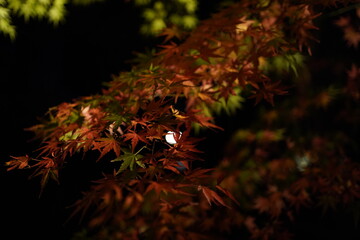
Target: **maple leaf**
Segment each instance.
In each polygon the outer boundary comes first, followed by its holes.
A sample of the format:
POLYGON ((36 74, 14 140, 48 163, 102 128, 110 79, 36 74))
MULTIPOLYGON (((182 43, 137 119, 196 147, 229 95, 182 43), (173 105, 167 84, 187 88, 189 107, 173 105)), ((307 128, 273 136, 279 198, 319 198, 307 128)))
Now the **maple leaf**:
MULTIPOLYGON (((170 109, 170 105, 167 104, 170 102, 170 99, 166 100, 165 101, 163 97, 163 99, 150 101, 148 103, 144 108, 144 110, 148 113, 152 113, 157 115, 154 116, 160 116, 165 113, 170 109)), ((155 117, 150 117, 153 118, 155 117)))
POLYGON ((212 117, 208 117, 201 113, 198 113, 202 111, 201 110, 191 109, 192 110, 188 111, 189 120, 193 121, 192 122, 200 124, 201 126, 211 128, 223 130, 224 129, 210 122, 214 119, 212 117))
POLYGON ((18 157, 11 156, 12 160, 9 161, 4 164, 8 167, 7 171, 9 171, 17 168, 18 169, 22 169, 30 167, 28 162, 32 159, 27 155, 18 157))
POLYGON ((191 181, 195 181, 200 179, 207 178, 211 177, 212 176, 206 173, 208 173, 215 170, 214 168, 210 169, 203 169, 200 168, 196 169, 192 170, 194 171, 186 172, 185 177, 185 178, 190 180, 191 181))
POLYGON ((38 151, 42 150, 41 151, 38 155, 39 156, 49 154, 56 155, 61 152, 61 147, 59 142, 58 141, 50 140, 44 142, 44 146, 40 147, 38 150, 38 151))
POLYGON ((115 152, 116 156, 119 157, 120 155, 120 145, 118 141, 112 137, 108 137, 110 138, 101 138, 96 141, 94 141, 94 145, 93 149, 95 150, 99 150, 101 154, 97 160, 98 161, 106 154, 110 152, 111 150, 115 152))
POLYGON ((153 190, 154 190, 157 195, 158 195, 162 192, 164 192, 166 194, 170 192, 175 194, 179 194, 187 196, 194 196, 194 195, 181 189, 181 188, 192 187, 194 186, 190 184, 183 184, 175 182, 159 182, 151 181, 144 194, 146 194, 153 190))
POLYGON ((248 218, 247 216, 244 222, 244 224, 248 230, 252 233, 255 233, 259 231, 258 227, 255 222, 255 218, 253 217, 248 216, 248 218))
POLYGON ((181 39, 182 34, 183 34, 181 30, 175 25, 171 26, 173 27, 164 28, 162 32, 158 35, 161 36, 165 36, 164 43, 169 41, 170 40, 174 38, 181 39))
POLYGON ((254 208, 258 210, 260 213, 267 212, 268 212, 271 207, 271 203, 268 198, 263 197, 259 197, 255 199, 255 201, 254 208))
POLYGON ((304 177, 303 177, 301 178, 300 178, 292 184, 291 189, 295 192, 300 192, 305 190, 309 188, 310 185, 311 187, 311 185, 308 179, 304 177))
POLYGON ((160 47, 164 48, 157 54, 160 55, 164 55, 164 59, 169 58, 180 53, 180 51, 179 47, 176 43, 172 42, 169 43, 171 44, 165 45, 160 45, 160 47))
POLYGON ((90 190, 88 192, 84 192, 82 198, 77 200, 71 207, 75 207, 72 213, 69 217, 67 221, 68 221, 77 214, 81 213, 80 214, 80 219, 82 220, 87 212, 89 212, 91 206, 97 206, 98 208, 96 212, 98 215, 97 217, 93 218, 91 224, 102 223, 106 220, 110 218, 115 208, 114 206, 119 205, 120 201, 123 200, 123 191, 122 193, 123 184, 121 184, 114 174, 104 174, 103 173, 104 177, 98 180, 94 181, 95 185, 92 185, 90 190))
POLYGON ((119 169, 116 174, 118 174, 124 171, 128 168, 132 171, 134 170, 135 164, 136 164, 141 167, 144 168, 146 167, 144 163, 142 161, 143 155, 139 154, 145 147, 144 145, 138 152, 134 153, 123 150, 124 152, 124 154, 111 161, 111 162, 115 162, 122 161, 122 163, 119 169))
POLYGON ((53 179, 54 180, 58 183, 58 172, 57 165, 55 159, 48 157, 44 157, 40 160, 35 160, 39 162, 38 163, 32 166, 32 168, 37 167, 37 168, 34 172, 30 177, 30 178, 38 176, 41 176, 41 180, 40 184, 41 186, 40 195, 41 195, 46 184, 49 178, 53 179))
POLYGON ((333 23, 336 23, 334 24, 340 27, 346 27, 350 25, 350 17, 341 17, 333 23))
POLYGON ((148 142, 145 137, 140 135, 134 131, 130 130, 129 131, 129 132, 123 135, 125 141, 131 140, 132 150, 134 151, 139 141, 143 142, 147 144, 148 144, 148 142))
POLYGON ((171 110, 173 115, 177 118, 181 119, 185 119, 189 117, 182 115, 181 115, 179 110, 175 109, 172 105, 171 107, 171 110))
POLYGON ((160 191, 164 191, 163 186, 157 182, 156 181, 152 181, 147 188, 144 194, 145 195, 152 190, 154 190, 157 195, 158 195, 162 192, 160 191))
POLYGON ((220 190, 222 192, 232 200, 238 205, 240 205, 240 204, 231 193, 232 192, 230 192, 227 190, 218 185, 216 185, 216 188, 220 190))
POLYGON ((31 167, 47 168, 53 168, 56 164, 53 158, 47 157, 43 157, 42 160, 36 160, 39 162, 31 167))
POLYGON ((207 187, 199 185, 198 187, 198 191, 201 191, 207 200, 210 206, 212 202, 216 204, 216 205, 220 204, 226 207, 230 208, 218 194, 214 191, 207 187))
POLYGON ((352 25, 351 22, 350 17, 342 17, 335 21, 335 24, 341 28, 343 28, 342 29, 344 33, 344 38, 349 46, 352 46, 357 49, 358 45, 360 41, 360 32, 355 29, 352 25))
POLYGON ((266 212, 270 214, 273 217, 278 217, 284 207, 284 203, 283 198, 282 200, 283 195, 281 192, 275 191, 270 194, 268 198, 262 197, 261 196, 255 199, 255 201, 254 208, 259 210, 260 213, 266 212))
POLYGON ((78 138, 80 140, 76 141, 78 142, 77 149, 83 149, 84 152, 86 152, 92 148, 96 138, 97 140, 99 137, 99 130, 95 129, 89 129, 85 127, 79 129, 79 134, 80 134, 78 138))
POLYGON ((79 119, 79 114, 75 109, 74 107, 78 105, 78 103, 66 103, 66 102, 59 105, 55 108, 57 110, 56 119, 58 119, 60 123, 64 123, 68 122, 72 123, 79 119))
MULTIPOLYGON (((180 162, 180 161, 175 162, 173 161, 164 161, 164 159, 162 159, 158 161, 163 161, 164 165, 164 169, 167 169, 172 171, 178 174, 180 174, 186 169, 188 169, 188 167, 187 167, 182 163, 185 161, 180 162)), ((187 166, 187 163, 186 164, 187 166)))
POLYGON ((347 42, 349 46, 352 46, 357 49, 358 45, 360 41, 360 32, 356 31, 354 28, 350 27, 346 27, 344 30, 344 38, 347 42))
POLYGON ((219 58, 224 57, 216 53, 216 50, 220 49, 218 48, 220 47, 213 48, 205 47, 201 47, 203 48, 199 49, 199 54, 194 57, 199 58, 206 60, 206 61, 210 61, 210 58, 219 58))
POLYGON ((163 134, 164 130, 161 125, 156 125, 156 127, 151 127, 146 133, 145 137, 151 141, 153 141, 155 139, 161 140, 163 138, 163 134))
POLYGON ((165 152, 165 156, 168 161, 164 162, 164 167, 168 164, 173 166, 177 168, 184 168, 182 167, 188 168, 187 166, 187 162, 195 160, 202 160, 197 154, 203 152, 196 148, 196 142, 201 140, 199 139, 195 139, 191 138, 187 138, 188 132, 184 132, 181 136, 181 137, 175 135, 175 140, 178 142, 171 147, 171 148, 166 150, 165 152), (186 161, 183 163, 179 163, 179 161, 186 161))
POLYGON ((255 94, 249 97, 250 99, 255 97, 255 105, 257 104, 263 99, 270 103, 270 104, 274 106, 274 96, 277 95, 284 95, 288 93, 285 89, 285 87, 280 85, 280 81, 273 83, 267 83, 263 82, 263 87, 252 92, 255 94))
POLYGON ((152 121, 153 119, 149 116, 147 115, 144 119, 144 117, 140 119, 138 118, 133 118, 135 119, 131 120, 131 124, 134 128, 135 129, 137 125, 139 125, 143 127, 148 128, 148 122, 152 121))

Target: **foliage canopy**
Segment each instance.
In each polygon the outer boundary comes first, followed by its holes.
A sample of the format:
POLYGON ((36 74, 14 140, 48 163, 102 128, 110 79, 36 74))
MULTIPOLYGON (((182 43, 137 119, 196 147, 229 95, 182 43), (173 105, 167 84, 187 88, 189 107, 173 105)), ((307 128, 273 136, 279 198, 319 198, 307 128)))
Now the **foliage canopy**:
MULTIPOLYGON (((329 82, 316 86, 310 83, 311 71, 305 61, 311 61, 311 44, 316 27, 312 21, 319 16, 318 5, 328 5, 337 1, 257 1, 243 0, 222 8, 210 18, 202 21, 192 30, 186 29, 195 27, 195 20, 180 20, 165 11, 173 11, 163 1, 140 1, 136 4, 155 7, 145 9, 144 16, 150 25, 146 25, 144 32, 159 32, 164 41, 156 53, 141 60, 131 71, 119 73, 100 94, 79 98, 70 103, 63 103, 48 110, 44 122, 30 128, 42 142, 37 156, 15 156, 6 163, 8 170, 32 168, 33 175, 41 178, 41 192, 50 178, 58 182, 59 172, 75 157, 97 153, 97 163, 103 163, 102 174, 74 205, 74 215, 78 214, 86 219, 91 230, 77 234, 74 238, 130 239, 226 239, 232 234, 245 231, 254 239, 289 239, 291 235, 286 229, 286 222, 292 220, 299 209, 310 206, 316 202, 325 209, 358 205, 360 194, 360 166, 356 159, 359 155, 355 139, 359 119, 360 69, 356 64, 350 65, 346 77, 337 83, 329 82), (220 132, 227 126, 218 126, 213 118, 219 114, 236 114, 246 99, 255 99, 256 118, 248 128, 236 130, 223 157, 214 169, 201 168, 202 153, 197 146, 202 140, 198 137, 204 128, 220 132), (170 131, 176 143, 168 143, 165 137, 170 131), (285 95, 282 101, 275 101, 281 95, 285 95), (320 113, 326 117, 315 119, 320 113), (263 101, 270 103, 264 107, 263 101), (166 22, 172 23, 165 28, 166 22)), ((9 11, 18 12, 25 17, 45 17, 56 23, 63 18, 59 9, 64 7, 65 1, 12 1, 0 1, 0 30, 12 37, 16 35, 10 23, 9 11), (33 4, 34 11, 26 12, 25 4, 33 4), (49 14, 54 7, 57 13, 49 14)), ((337 25, 345 31, 345 37, 351 47, 357 47, 360 38, 352 23, 356 18, 345 17, 338 20, 337 25)), ((186 14, 195 14, 196 1, 173 1, 181 5, 186 14)), ((74 1, 74 3, 87 3, 93 1, 74 1)))

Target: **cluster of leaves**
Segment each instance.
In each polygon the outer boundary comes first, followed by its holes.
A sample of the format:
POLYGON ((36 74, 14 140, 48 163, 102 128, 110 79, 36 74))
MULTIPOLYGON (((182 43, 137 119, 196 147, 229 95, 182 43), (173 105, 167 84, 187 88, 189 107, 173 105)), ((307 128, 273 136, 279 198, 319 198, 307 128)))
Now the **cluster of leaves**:
POLYGON ((356 78, 359 78, 358 69, 354 65, 348 75, 348 81, 337 87, 331 86, 333 82, 328 82, 329 86, 316 89, 312 81, 298 81, 295 89, 299 90, 273 109, 259 108, 254 118, 259 119, 247 129, 240 129, 234 133, 232 141, 228 144, 224 161, 218 166, 216 175, 225 176, 222 182, 222 186, 229 190, 240 202, 241 210, 229 213, 228 217, 233 219, 234 228, 241 228, 244 224, 254 238, 268 239, 269 236, 278 239, 287 239, 290 234, 288 230, 288 223, 293 221, 303 208, 321 208, 324 214, 339 209, 344 209, 353 215, 354 219, 358 221, 360 213, 357 209, 360 196, 360 165, 358 161, 359 153, 357 142, 358 129, 357 124, 360 115, 358 107, 359 101, 357 95, 359 88, 354 88, 353 94, 349 94, 349 84, 354 78, 353 74, 356 68, 356 78))
MULTIPOLYGON (((66 6, 67 4, 80 5, 85 6, 99 2, 103 2, 106 0, 73 0, 71 1, 63 0, 0 0, 0 32, 14 40, 16 36, 16 26, 14 25, 12 20, 14 16, 22 17, 27 21, 30 19, 45 19, 57 26, 60 22, 65 20, 65 16, 67 11, 66 6)), ((176 25, 176 26, 186 30, 193 29, 196 25, 198 20, 195 14, 197 7, 197 0, 184 0, 162 1, 140 0, 135 0, 133 5, 140 7, 145 21, 142 25, 140 30, 143 34, 152 35, 156 35, 168 25, 176 25)))
POLYGON ((47 19, 52 23, 56 25, 62 20, 64 19, 65 9, 66 0, 43 0, 39 1, 33 0, 0 0, 0 31, 7 35, 11 38, 14 39, 16 35, 16 31, 15 27, 12 23, 12 15, 16 14, 16 15, 24 17, 25 20, 29 20, 31 18, 37 18, 41 19, 43 18, 47 19))
POLYGON ((135 4, 143 8, 143 17, 145 21, 141 28, 141 32, 145 34, 156 35, 169 25, 174 25, 181 28, 187 30, 192 29, 197 25, 198 20, 195 14, 198 4, 197 0, 179 0, 163 1, 155 0, 157 1, 149 0, 135 0, 135 4))
POLYGON ((336 22, 336 25, 340 27, 343 30, 344 34, 344 38, 349 46, 352 47, 357 48, 360 41, 360 30, 359 26, 360 12, 360 8, 357 8, 355 16, 351 16, 349 15, 340 17, 336 22))
POLYGON ((351 161, 351 157, 338 141, 345 145, 349 142, 348 136, 332 132, 325 136, 312 137, 311 130, 306 131, 301 128, 306 115, 311 116, 312 107, 326 108, 331 100, 331 94, 351 92, 350 96, 359 96, 359 88, 350 87, 358 84, 359 71, 356 66, 349 74, 349 88, 339 90, 329 87, 329 91, 309 96, 303 85, 297 82, 302 90, 293 100, 259 116, 259 123, 268 127, 264 130, 259 130, 259 126, 236 133, 233 143, 229 145, 228 155, 217 169, 193 168, 193 162, 202 160, 201 153, 196 146, 200 139, 194 138, 194 129, 209 128, 218 131, 222 128, 213 123, 213 113, 235 112, 245 97, 254 99, 257 104, 263 99, 273 105, 275 96, 287 94, 280 81, 298 77, 303 58, 300 53, 304 47, 309 51, 313 18, 317 16, 309 5, 286 0, 272 1, 258 1, 244 0, 221 10, 209 19, 201 22, 196 29, 188 33, 175 28, 168 28, 163 31, 164 43, 153 58, 115 77, 99 95, 80 98, 71 103, 64 103, 50 109, 44 122, 31 128, 43 142, 37 157, 22 156, 16 157, 6 163, 9 170, 29 168, 35 169, 33 176, 40 176, 42 190, 50 178, 58 180, 59 174, 71 157, 79 153, 98 152, 98 161, 104 162, 109 167, 75 205, 74 214, 78 213, 87 219, 92 230, 84 234, 103 239, 226 239, 226 234, 245 226, 253 237, 267 239, 271 236, 277 239, 289 238, 288 232, 277 232, 283 218, 292 218, 292 211, 317 198, 323 200, 322 205, 331 207, 339 202, 348 203, 359 197, 359 166, 351 161), (168 143, 164 138, 171 131, 176 143, 168 143), (263 213, 268 221, 258 223, 254 219, 263 213), (293 108, 289 117, 289 104, 293 108), (251 209, 257 210, 257 214, 252 214, 251 209), (280 119, 289 119, 286 123, 280 119))

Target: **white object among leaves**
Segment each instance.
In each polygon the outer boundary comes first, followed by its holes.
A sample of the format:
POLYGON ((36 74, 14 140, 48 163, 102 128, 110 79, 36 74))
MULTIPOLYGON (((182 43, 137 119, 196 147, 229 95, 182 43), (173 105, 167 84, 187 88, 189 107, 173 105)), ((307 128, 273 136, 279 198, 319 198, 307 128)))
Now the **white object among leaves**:
MULTIPOLYGON (((172 145, 177 143, 177 141, 175 137, 176 135, 176 133, 172 131, 168 131, 166 135, 165 134, 165 139, 167 143, 172 144, 172 145)), ((179 132, 180 138, 181 136, 181 134, 183 133, 179 132)))
POLYGON ((306 155, 302 155, 304 156, 296 156, 295 159, 296 164, 299 171, 303 172, 310 164, 310 158, 306 155))

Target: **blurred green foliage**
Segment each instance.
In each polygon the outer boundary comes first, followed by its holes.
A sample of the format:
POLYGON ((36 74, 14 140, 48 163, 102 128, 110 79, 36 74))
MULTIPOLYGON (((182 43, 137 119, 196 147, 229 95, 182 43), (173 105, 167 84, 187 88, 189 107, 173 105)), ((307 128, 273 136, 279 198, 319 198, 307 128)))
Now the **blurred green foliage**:
POLYGON ((67 0, 10 0, 6 1, 2 0, 0 2, 0 32, 8 36, 12 39, 14 39, 16 35, 16 28, 12 22, 12 16, 15 15, 23 17, 27 21, 32 18, 42 19, 46 19, 50 22, 56 25, 61 21, 64 20, 65 14, 65 5, 67 2, 67 0))
MULTIPOLYGON (((23 17, 25 21, 32 19, 45 19, 56 26, 58 24, 65 19, 66 11, 66 5, 69 4, 85 6, 99 2, 104 2, 105 0, 29 0, 0 0, 0 32, 14 40, 16 36, 16 27, 13 23, 13 17, 23 17)), ((181 28, 187 30, 193 29, 196 25, 198 21, 196 16, 197 4, 198 6, 197 0, 170 0, 172 1, 135 0, 134 5, 142 9, 142 17, 144 18, 144 22, 140 28, 141 33, 148 35, 156 35, 169 25, 176 25, 181 28)))
POLYGON ((166 1, 140 0, 135 0, 135 5, 143 7, 143 17, 145 21, 141 28, 141 32, 145 34, 151 35, 155 35, 157 34, 168 25, 175 25, 186 30, 192 29, 197 25, 198 20, 195 14, 197 9, 198 4, 196 0, 171 0, 166 1))

